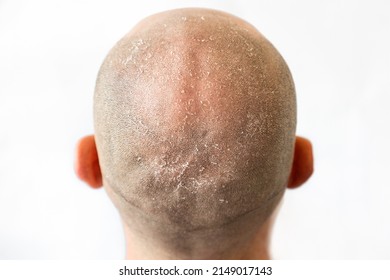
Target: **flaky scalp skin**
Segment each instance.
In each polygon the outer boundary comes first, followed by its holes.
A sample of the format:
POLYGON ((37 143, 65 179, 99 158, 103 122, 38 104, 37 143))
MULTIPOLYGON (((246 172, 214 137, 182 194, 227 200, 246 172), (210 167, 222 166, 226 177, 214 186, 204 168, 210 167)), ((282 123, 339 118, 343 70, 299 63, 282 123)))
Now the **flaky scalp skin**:
POLYGON ((129 227, 154 241, 184 252, 194 251, 200 238, 206 245, 215 239, 240 240, 234 236, 253 233, 268 217, 283 194, 291 167, 296 121, 295 90, 289 70, 283 59, 272 45, 251 25, 231 15, 217 11, 202 9, 181 9, 154 15, 142 21, 111 50, 100 70, 95 90, 94 111, 96 138, 104 185, 129 227))

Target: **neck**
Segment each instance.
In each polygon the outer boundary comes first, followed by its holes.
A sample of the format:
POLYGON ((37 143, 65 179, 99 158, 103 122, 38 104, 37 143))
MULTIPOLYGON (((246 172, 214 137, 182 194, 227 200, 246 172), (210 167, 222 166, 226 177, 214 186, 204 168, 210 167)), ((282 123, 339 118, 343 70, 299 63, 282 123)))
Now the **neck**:
MULTIPOLYGON (((202 256, 196 257, 193 259, 245 259, 249 260, 260 259, 266 260, 271 258, 269 252, 270 234, 273 222, 273 218, 271 216, 256 233, 252 239, 247 242, 245 246, 238 246, 228 254, 221 256, 202 256)), ((127 225, 123 222, 126 242, 126 259, 140 260, 141 259, 157 259, 161 260, 166 259, 185 259, 182 256, 167 252, 158 248, 147 245, 134 235, 127 225)))

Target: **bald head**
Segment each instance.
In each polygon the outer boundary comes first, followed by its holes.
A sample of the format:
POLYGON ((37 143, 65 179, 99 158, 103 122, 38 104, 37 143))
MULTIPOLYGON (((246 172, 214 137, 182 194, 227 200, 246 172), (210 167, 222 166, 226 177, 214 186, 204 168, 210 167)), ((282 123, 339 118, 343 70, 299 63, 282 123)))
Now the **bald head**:
POLYGON ((124 37, 109 53, 100 70, 95 90, 94 113, 97 146, 104 185, 133 235, 144 243, 152 243, 155 248, 178 253, 185 257, 210 256, 225 253, 236 245, 245 246, 245 240, 249 240, 267 219, 281 198, 287 183, 293 155, 296 115, 295 93, 291 75, 283 59, 272 45, 252 26, 238 18, 222 12, 202 9, 181 9, 158 14, 145 19, 124 37))

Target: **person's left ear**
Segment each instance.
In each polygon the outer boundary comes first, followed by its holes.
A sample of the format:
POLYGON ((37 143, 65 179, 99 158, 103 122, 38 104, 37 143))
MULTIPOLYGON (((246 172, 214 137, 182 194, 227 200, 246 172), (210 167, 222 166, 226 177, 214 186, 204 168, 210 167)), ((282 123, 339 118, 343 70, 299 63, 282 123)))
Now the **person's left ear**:
POLYGON ((93 188, 100 188, 102 185, 102 175, 99 163, 98 155, 95 142, 94 135, 90 135, 80 139, 76 146, 75 171, 76 175, 83 181, 93 188))

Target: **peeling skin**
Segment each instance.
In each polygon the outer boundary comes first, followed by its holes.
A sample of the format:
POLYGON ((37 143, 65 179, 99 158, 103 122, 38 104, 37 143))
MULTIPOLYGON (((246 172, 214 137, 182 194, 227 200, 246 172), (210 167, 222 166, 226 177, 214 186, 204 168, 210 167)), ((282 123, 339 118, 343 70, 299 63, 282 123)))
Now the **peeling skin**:
POLYGON ((181 253, 185 257, 193 257, 218 240, 220 248, 216 252, 225 252, 231 245, 248 240, 269 216, 283 195, 291 165, 296 122, 295 90, 289 69, 276 49, 254 27, 240 19, 225 13, 204 9, 182 9, 157 14, 143 20, 115 45, 106 58, 100 70, 97 80, 94 101, 94 116, 97 146, 104 184, 110 196, 119 210, 124 220, 135 236, 142 236, 158 247, 181 253))

